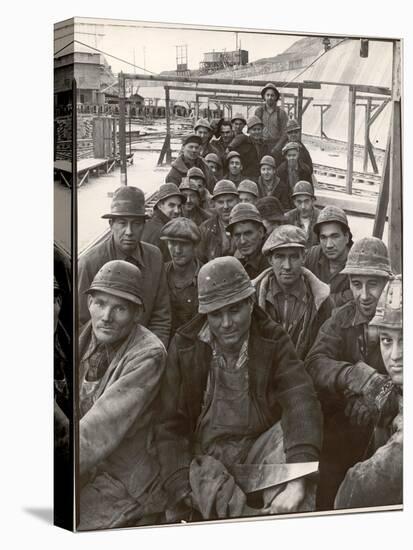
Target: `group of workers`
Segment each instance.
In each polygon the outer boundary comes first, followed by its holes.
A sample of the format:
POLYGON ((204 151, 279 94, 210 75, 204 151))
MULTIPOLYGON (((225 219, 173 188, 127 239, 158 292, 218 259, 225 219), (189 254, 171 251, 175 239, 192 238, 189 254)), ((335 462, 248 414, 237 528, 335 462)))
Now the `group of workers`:
MULTIPOLYGON (((216 133, 206 119, 196 122, 194 134, 185 137, 180 152, 158 193, 151 218, 146 211, 144 194, 138 187, 124 186, 115 191, 109 212, 102 214, 109 222, 110 233, 78 259, 79 346, 79 418, 80 530, 271 514, 400 504, 402 500, 402 413, 403 377, 401 276, 392 274, 387 248, 381 240, 368 236, 354 243, 346 212, 335 206, 316 209, 311 157, 299 139, 300 128, 277 104, 279 92, 270 82, 262 91, 264 103, 247 122, 241 115, 219 122, 216 133)), ((57 328, 64 290, 55 279, 56 345, 60 351, 55 372, 57 424, 64 439, 66 402, 65 359, 57 328)))

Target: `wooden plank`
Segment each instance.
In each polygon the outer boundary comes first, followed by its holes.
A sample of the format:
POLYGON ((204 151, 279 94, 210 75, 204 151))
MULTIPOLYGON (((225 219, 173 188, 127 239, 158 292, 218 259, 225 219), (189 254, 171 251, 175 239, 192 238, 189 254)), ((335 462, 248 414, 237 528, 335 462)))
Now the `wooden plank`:
POLYGON ((303 106, 303 87, 299 86, 298 90, 297 99, 297 111, 296 115, 297 121, 300 127, 299 133, 300 132, 299 138, 301 141, 302 126, 303 106))
POLYGON ((355 113, 356 91, 354 87, 350 85, 349 92, 349 105, 348 128, 348 134, 347 165, 347 171, 346 192, 351 195, 352 192, 353 167, 354 153, 355 124, 355 113))
POLYGON ((171 145, 170 143, 171 139, 171 123, 170 114, 171 116, 170 109, 171 109, 170 104, 170 93, 169 88, 165 85, 165 101, 166 123, 166 137, 165 141, 166 147, 166 161, 169 165, 171 162, 171 145))
POLYGON ((381 239, 383 235, 384 227, 387 214, 389 198, 389 189, 390 167, 390 154, 391 134, 390 130, 389 133, 384 160, 382 176, 380 184, 379 197, 377 204, 375 219, 373 229, 373 236, 381 239))

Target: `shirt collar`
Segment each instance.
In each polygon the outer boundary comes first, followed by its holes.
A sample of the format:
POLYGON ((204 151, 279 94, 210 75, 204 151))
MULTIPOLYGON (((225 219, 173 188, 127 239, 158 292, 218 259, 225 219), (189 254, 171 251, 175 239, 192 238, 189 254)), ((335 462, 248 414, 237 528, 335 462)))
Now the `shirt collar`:
MULTIPOLYGON (((299 284, 298 284, 290 291, 287 293, 294 296, 298 300, 307 303, 308 297, 307 288, 303 277, 301 276, 299 280, 299 284)), ((279 294, 285 294, 284 290, 280 286, 277 281, 275 275, 270 278, 269 293, 269 298, 277 296, 279 294)))

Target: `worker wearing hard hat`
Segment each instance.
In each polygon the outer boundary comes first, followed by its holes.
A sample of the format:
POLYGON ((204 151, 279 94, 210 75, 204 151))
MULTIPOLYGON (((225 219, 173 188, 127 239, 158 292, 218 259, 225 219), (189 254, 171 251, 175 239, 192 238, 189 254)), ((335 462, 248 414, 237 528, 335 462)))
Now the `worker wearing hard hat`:
POLYGON ((307 238, 306 249, 319 243, 317 234, 314 231, 314 225, 317 223, 320 211, 315 205, 316 198, 314 194, 314 190, 312 185, 306 181, 300 181, 295 185, 291 197, 296 208, 286 213, 286 220, 288 224, 295 225, 305 231, 307 238))

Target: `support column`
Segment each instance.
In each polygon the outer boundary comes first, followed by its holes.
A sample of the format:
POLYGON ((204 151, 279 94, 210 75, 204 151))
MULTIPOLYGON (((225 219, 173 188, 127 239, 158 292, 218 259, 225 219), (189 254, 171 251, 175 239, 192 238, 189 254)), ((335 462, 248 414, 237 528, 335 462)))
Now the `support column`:
POLYGON ((121 185, 127 185, 127 174, 126 151, 126 131, 125 126, 126 122, 125 113, 125 79, 121 70, 118 77, 119 87, 119 141, 120 163, 120 175, 121 185))
POLYGON ((356 95, 356 91, 355 87, 351 86, 349 88, 349 106, 348 129, 348 138, 347 161, 347 171, 346 192, 352 195, 353 164, 354 156, 354 148, 355 126, 355 111, 356 95))
POLYGON ((370 137, 370 116, 372 101, 370 97, 367 98, 367 103, 365 106, 365 121, 364 144, 363 167, 363 172, 367 174, 368 168, 369 149, 370 137))
POLYGON ((297 121, 300 127, 300 135, 299 139, 301 140, 302 128, 303 108, 303 88, 301 85, 298 87, 297 104, 297 121))
POLYGON ((170 109, 170 91, 168 86, 165 86, 165 96, 166 118, 166 141, 165 139, 166 147, 166 160, 169 165, 172 159, 171 156, 171 132, 170 109))

